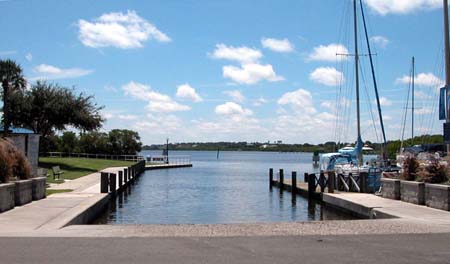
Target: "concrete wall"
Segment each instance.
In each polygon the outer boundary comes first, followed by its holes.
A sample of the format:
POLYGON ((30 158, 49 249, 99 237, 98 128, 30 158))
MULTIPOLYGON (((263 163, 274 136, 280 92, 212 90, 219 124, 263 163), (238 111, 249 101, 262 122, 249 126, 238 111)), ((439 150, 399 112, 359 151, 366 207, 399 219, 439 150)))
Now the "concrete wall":
POLYGON ((427 206, 434 208, 443 210, 450 211, 450 186, 446 185, 432 184, 425 184, 425 201, 427 206))
POLYGON ((13 183, 6 183, 4 184, 0 184, 0 212, 3 212, 10 209, 14 208, 15 204, 15 184, 13 183))
POLYGON ((385 198, 391 199, 400 200, 401 196, 400 191, 400 180, 394 179, 385 178, 381 178, 381 183, 382 189, 381 187, 382 193, 382 197, 385 198))
POLYGON ((407 181, 401 181, 400 185, 401 191, 401 200, 407 202, 416 204, 420 205, 424 205, 425 203, 425 184, 421 182, 407 181))
POLYGON ((15 184, 15 205, 17 206, 26 204, 32 201, 32 181, 31 179, 29 180, 24 180, 16 181, 15 184))
POLYGON ((46 177, 38 177, 32 179, 32 199, 34 200, 38 200, 42 199, 46 197, 46 177))

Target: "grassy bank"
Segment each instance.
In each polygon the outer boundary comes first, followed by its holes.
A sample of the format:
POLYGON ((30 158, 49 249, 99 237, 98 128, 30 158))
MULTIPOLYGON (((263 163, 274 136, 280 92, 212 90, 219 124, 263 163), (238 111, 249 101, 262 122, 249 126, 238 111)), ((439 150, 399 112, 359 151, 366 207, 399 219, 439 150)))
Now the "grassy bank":
POLYGON ((54 166, 59 166, 62 171, 64 172, 61 177, 64 179, 74 179, 96 172, 104 169, 110 167, 129 166, 135 163, 132 162, 113 160, 96 159, 80 158, 62 158, 44 157, 40 157, 39 160, 39 168, 47 168, 50 175, 48 178, 48 183, 59 183, 63 181, 53 180, 53 176, 51 168, 54 166))

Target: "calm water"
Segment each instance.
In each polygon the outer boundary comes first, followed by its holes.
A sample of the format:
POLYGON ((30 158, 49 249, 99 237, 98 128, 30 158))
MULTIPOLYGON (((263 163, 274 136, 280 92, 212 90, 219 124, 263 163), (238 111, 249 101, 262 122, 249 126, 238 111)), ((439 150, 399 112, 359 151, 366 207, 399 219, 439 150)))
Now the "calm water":
MULTIPOLYGON (((303 173, 313 171, 311 153, 278 153, 256 152, 220 152, 220 158, 216 159, 216 152, 201 151, 197 152, 172 151, 171 155, 190 155, 194 167, 164 170, 146 171, 126 193, 118 197, 110 206, 107 212, 95 223, 122 224, 205 224, 228 223, 305 221, 332 219, 347 219, 347 216, 316 203, 310 203, 299 195, 294 197, 288 192, 281 192, 276 187, 269 191, 268 180, 268 170, 273 167, 276 172, 282 167, 285 171, 285 178, 290 178, 291 171, 297 171, 299 180, 303 178, 303 173)), ((143 155, 160 155, 161 152, 142 152, 143 155)))

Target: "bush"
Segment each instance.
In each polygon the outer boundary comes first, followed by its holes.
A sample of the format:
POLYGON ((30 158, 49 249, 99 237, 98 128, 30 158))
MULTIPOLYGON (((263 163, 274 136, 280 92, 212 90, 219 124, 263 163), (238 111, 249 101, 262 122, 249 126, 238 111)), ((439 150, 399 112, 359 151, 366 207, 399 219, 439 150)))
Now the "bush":
POLYGON ((418 175, 421 181, 428 183, 443 183, 447 181, 448 181, 447 172, 447 166, 440 164, 439 160, 434 158, 429 160, 428 164, 421 166, 421 167, 418 172, 418 175))
POLYGON ((16 148, 13 144, 6 140, 2 139, 0 141, 0 182, 4 183, 8 182, 12 177, 16 177, 19 179, 27 179, 31 178, 31 166, 28 161, 24 154, 16 148))
POLYGON ((403 172, 401 175, 401 177, 403 180, 412 181, 416 180, 416 175, 419 168, 419 164, 417 160, 414 156, 408 156, 405 160, 403 164, 403 172))

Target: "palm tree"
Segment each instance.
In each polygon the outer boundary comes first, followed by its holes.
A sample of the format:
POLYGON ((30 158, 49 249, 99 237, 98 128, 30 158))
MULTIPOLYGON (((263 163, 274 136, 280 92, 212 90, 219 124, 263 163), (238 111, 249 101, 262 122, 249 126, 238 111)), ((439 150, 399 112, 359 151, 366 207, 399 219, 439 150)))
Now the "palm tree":
POLYGON ((22 67, 15 62, 9 59, 5 60, 0 60, 0 75, 3 91, 3 110, 4 128, 4 132, 3 136, 6 137, 8 133, 9 125, 11 122, 9 114, 9 97, 11 92, 22 91, 26 86, 26 81, 23 75, 22 67))

